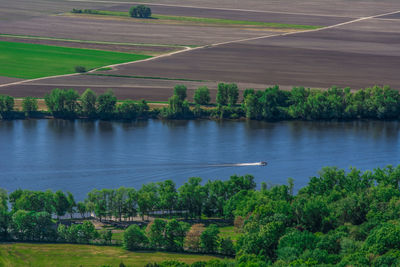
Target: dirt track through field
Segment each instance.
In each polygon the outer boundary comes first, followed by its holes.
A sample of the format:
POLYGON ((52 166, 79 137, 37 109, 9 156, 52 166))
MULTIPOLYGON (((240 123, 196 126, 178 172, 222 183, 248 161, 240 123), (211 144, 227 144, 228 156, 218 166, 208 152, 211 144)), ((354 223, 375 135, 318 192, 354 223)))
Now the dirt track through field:
MULTIPOLYGON (((315 87, 328 87, 332 85, 351 86, 357 88, 385 83, 393 86, 400 87, 400 81, 396 72, 400 62, 398 56, 387 56, 377 53, 371 45, 371 51, 353 51, 349 48, 339 52, 335 47, 335 39, 332 39, 332 46, 324 48, 322 44, 313 48, 299 48, 295 45, 288 45, 284 42, 299 36, 305 36, 304 46, 318 38, 318 34, 337 29, 340 30, 354 24, 361 24, 379 17, 384 17, 397 14, 399 10, 382 14, 363 17, 340 23, 315 30, 310 30, 293 33, 283 33, 262 35, 217 43, 144 61, 116 66, 108 74, 145 76, 233 82, 252 83, 263 85, 276 83, 287 86, 297 85, 315 87)), ((136 94, 148 99, 166 97, 167 87, 150 89, 141 89, 140 93, 136 94)), ((19 90, 31 92, 40 85, 33 85, 30 81, 13 83, 12 90, 14 94, 19 90)), ((124 93, 135 99, 135 90, 124 93)), ((7 87, 2 85, 2 91, 7 91, 7 87)), ((362 40, 352 46, 362 44, 362 40)), ((87 83, 86 88, 91 86, 87 83)), ((63 84, 61 76, 60 83, 63 84)))

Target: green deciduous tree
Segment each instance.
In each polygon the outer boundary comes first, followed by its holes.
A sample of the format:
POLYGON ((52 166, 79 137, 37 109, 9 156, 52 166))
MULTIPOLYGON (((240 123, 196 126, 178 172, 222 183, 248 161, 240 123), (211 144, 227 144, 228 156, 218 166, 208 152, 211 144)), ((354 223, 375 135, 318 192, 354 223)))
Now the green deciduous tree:
POLYGON ((164 249, 166 246, 166 242, 165 233, 167 222, 161 219, 156 219, 148 225, 147 230, 147 235, 149 242, 150 247, 156 249, 164 249))
POLYGON ((198 177, 193 177, 188 179, 190 180, 179 188, 179 198, 180 206, 185 210, 186 210, 188 215, 192 217, 200 217, 202 212, 203 204, 203 200, 206 195, 203 188, 201 184, 202 179, 198 177))
POLYGON ((364 250, 377 254, 383 254, 387 252, 391 249, 395 249, 400 250, 400 225, 398 220, 396 221, 388 222, 378 226, 371 231, 364 244, 363 247, 364 250))
POLYGON ((48 109, 54 117, 67 118, 72 118, 76 117, 76 113, 78 108, 78 104, 77 100, 79 99, 79 95, 76 90, 69 89, 71 90, 53 89, 50 93, 45 95, 45 102, 48 109))
POLYGON ((184 101, 186 99, 187 95, 187 87, 184 85, 176 85, 174 88, 174 95, 178 97, 180 101, 184 101))
POLYGON ((149 214, 149 212, 154 210, 157 205, 159 201, 159 197, 157 187, 155 183, 151 183, 147 184, 144 184, 141 189, 137 192, 137 202, 142 219, 144 219, 144 216, 149 214))
POLYGON ((185 224, 187 223, 179 222, 174 219, 172 219, 166 224, 165 229, 165 245, 167 250, 172 251, 181 251, 183 250, 184 240, 186 233, 189 229, 189 225, 185 224))
POLYGON ((68 227, 61 224, 59 226, 57 230, 59 237, 62 241, 64 241, 72 243, 85 243, 85 244, 89 243, 95 239, 99 237, 99 233, 96 230, 94 224, 89 221, 85 221, 81 224, 72 224, 72 225, 68 227))
POLYGON ((77 207, 73 194, 71 192, 67 192, 67 198, 68 204, 67 211, 70 215, 71 219, 72 218, 75 211, 76 205, 77 207))
POLYGON ((96 113, 96 103, 97 97, 95 93, 90 89, 86 89, 84 93, 82 94, 81 99, 82 112, 84 116, 86 116, 89 118, 95 118, 97 114, 96 113))
POLYGON ((124 231, 123 240, 123 246, 125 249, 132 250, 136 250, 145 248, 148 244, 148 240, 143 230, 137 225, 131 225, 124 231))
POLYGON ((209 89, 205 86, 201 86, 203 87, 199 87, 196 91, 195 89, 194 97, 194 101, 196 104, 203 105, 208 105, 210 102, 210 93, 209 89))
POLYGON ((127 100, 122 103, 122 104, 117 106, 117 111, 119 115, 119 118, 126 120, 132 120, 138 118, 139 108, 134 101, 130 100, 127 100))
POLYGON ((218 86, 216 100, 217 104, 221 105, 223 106, 228 104, 228 97, 229 99, 228 92, 228 85, 223 83, 219 83, 218 86))
POLYGON ((10 96, 4 95, 0 95, 0 119, 9 117, 14 108, 14 98, 10 96))
POLYGON ((68 209, 69 205, 68 199, 64 193, 62 191, 58 190, 54 195, 54 203, 55 211, 57 216, 64 216, 68 209))
POLYGON ((50 213, 45 212, 37 212, 31 211, 19 210, 12 215, 12 222, 11 226, 13 235, 19 239, 17 240, 36 241, 51 241, 55 239, 54 223, 52 222, 50 213))
POLYGON ((233 242, 230 237, 225 237, 227 238, 222 238, 220 241, 219 248, 219 252, 224 255, 231 256, 235 255, 235 247, 233 242))
POLYGON ((236 84, 232 83, 225 86, 229 87, 228 88, 227 90, 228 96, 228 103, 231 107, 232 106, 236 105, 237 102, 239 97, 239 90, 236 84))
POLYGON ((86 211, 87 213, 87 208, 85 203, 83 202, 78 202, 77 205, 77 210, 83 219, 85 216, 86 211))
POLYGON ((6 190, 0 188, 0 241, 5 241, 9 239, 8 229, 10 225, 10 215, 8 211, 8 198, 7 191, 4 191, 6 190))
POLYGON ((159 197, 160 200, 158 205, 160 209, 165 210, 167 210, 171 212, 173 210, 177 207, 178 193, 176 189, 175 184, 172 180, 165 180, 167 181, 157 183, 158 187, 159 197))
POLYGON ((220 232, 217 226, 213 224, 209 226, 202 232, 201 237, 201 246, 204 252, 209 253, 216 253, 218 248, 219 242, 219 236, 218 236, 220 232))
POLYGON ((22 102, 22 109, 24 113, 25 111, 26 116, 28 116, 29 117, 32 113, 37 111, 38 109, 38 104, 36 99, 31 97, 25 97, 22 102))
POLYGON ((112 90, 108 90, 108 91, 98 96, 97 101, 97 112, 100 118, 103 119, 111 119, 112 117, 116 107, 117 99, 114 94, 112 90))

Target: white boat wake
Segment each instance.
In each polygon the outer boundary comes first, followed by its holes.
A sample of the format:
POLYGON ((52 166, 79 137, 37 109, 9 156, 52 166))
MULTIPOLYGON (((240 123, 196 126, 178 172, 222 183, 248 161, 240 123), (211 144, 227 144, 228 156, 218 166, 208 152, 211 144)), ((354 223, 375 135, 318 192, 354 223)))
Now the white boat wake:
POLYGON ((208 166, 217 167, 236 167, 253 166, 266 166, 267 164, 267 162, 262 161, 260 162, 244 163, 239 163, 223 164, 218 164, 210 165, 208 166))

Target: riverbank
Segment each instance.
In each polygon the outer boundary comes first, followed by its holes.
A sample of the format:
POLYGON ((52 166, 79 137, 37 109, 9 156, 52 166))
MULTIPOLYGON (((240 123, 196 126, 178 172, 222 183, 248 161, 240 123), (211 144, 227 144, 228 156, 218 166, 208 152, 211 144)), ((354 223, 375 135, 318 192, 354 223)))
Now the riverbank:
POLYGON ((187 88, 183 85, 177 85, 174 89, 174 95, 166 102, 149 103, 144 100, 139 101, 127 100, 118 100, 111 90, 97 96, 92 90, 88 89, 81 95, 73 89, 68 90, 54 89, 41 100, 29 97, 16 100, 10 96, 0 96, 0 119, 46 118, 51 116, 55 118, 72 119, 130 120, 154 118, 171 120, 192 119, 230 119, 234 120, 243 119, 273 121, 295 120, 316 121, 322 120, 327 121, 347 121, 365 119, 388 120, 398 120, 400 116, 400 95, 398 91, 387 87, 380 87, 376 86, 354 92, 349 88, 344 89, 333 87, 328 90, 314 90, 301 87, 295 87, 290 91, 280 90, 278 86, 268 88, 263 91, 257 91, 253 89, 246 89, 243 93, 242 102, 238 104, 239 98, 239 90, 236 84, 229 84, 219 83, 215 104, 211 102, 210 93, 208 87, 201 87, 196 90, 193 103, 187 100, 187 88))

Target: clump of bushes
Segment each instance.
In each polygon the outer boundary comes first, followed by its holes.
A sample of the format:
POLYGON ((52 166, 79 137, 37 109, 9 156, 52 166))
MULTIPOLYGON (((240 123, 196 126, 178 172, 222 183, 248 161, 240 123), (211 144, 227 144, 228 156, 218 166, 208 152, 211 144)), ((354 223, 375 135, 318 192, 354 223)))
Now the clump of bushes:
POLYGON ((85 73, 86 72, 86 68, 83 66, 77 65, 79 66, 75 66, 75 72, 80 73, 85 73))
POLYGON ((89 9, 74 9, 76 8, 72 9, 71 13, 84 14, 99 14, 101 13, 97 10, 89 9))
POLYGON ((25 115, 25 116, 29 117, 30 115, 38 110, 38 104, 36 99, 31 97, 27 97, 23 99, 22 104, 22 110, 24 111, 25 115))
POLYGON ((148 7, 144 5, 138 5, 136 6, 132 6, 129 11, 129 15, 132 17, 141 18, 150 18, 152 14, 151 9, 148 7))

